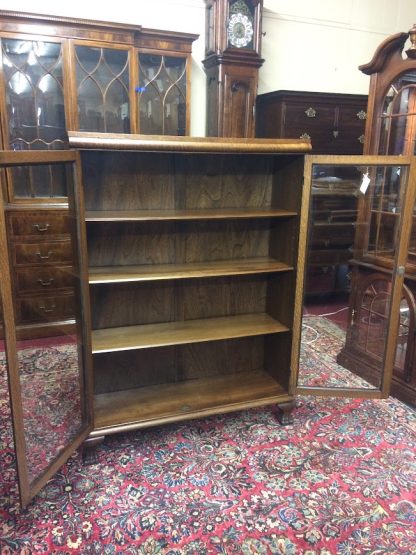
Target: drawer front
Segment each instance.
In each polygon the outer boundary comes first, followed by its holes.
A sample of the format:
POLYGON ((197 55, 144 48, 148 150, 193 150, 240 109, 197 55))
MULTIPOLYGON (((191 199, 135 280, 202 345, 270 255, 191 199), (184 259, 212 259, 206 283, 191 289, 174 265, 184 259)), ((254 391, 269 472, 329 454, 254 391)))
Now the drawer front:
POLYGON ((335 121, 335 112, 334 107, 312 102, 305 104, 294 104, 286 105, 285 110, 285 126, 292 127, 299 127, 306 126, 310 129, 314 129, 324 127, 333 129, 335 121))
POLYGON ((15 273, 17 294, 44 292, 52 291, 74 287, 74 274, 72 266, 62 267, 55 267, 51 266, 44 268, 17 269, 15 273))
POLYGON ((18 237, 27 236, 34 236, 38 237, 64 235, 70 234, 70 218, 66 211, 53 212, 44 210, 43 211, 31 212, 19 211, 21 212, 9 212, 8 219, 9 230, 12 236, 18 237))
POLYGON ((70 319, 74 318, 75 310, 75 300, 73 294, 67 295, 52 295, 23 298, 17 298, 16 303, 17 322, 21 324, 38 323, 56 321, 70 319))
POLYGON ((14 244, 12 247, 12 255, 14 258, 14 263, 16 266, 31 265, 46 265, 65 264, 72 263, 72 246, 71 241, 51 241, 39 243, 25 243, 25 242, 14 244))
POLYGON ((355 226, 351 223, 345 223, 326 223, 325 224, 317 223, 312 227, 311 245, 317 245, 322 244, 326 246, 337 245, 352 244, 354 240, 355 226))

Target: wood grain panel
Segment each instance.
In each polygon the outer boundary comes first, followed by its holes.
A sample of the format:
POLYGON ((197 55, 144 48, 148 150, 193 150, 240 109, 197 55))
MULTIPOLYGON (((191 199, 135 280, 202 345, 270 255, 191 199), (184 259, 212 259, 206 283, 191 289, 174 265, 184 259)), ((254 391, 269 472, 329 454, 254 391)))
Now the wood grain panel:
POLYGON ((288 328, 266 314, 249 314, 244 315, 215 318, 139 326, 131 326, 97 330, 92 331, 92 353, 110 352, 134 349, 148 348, 217 340, 285 332, 288 328))
POLYGON ((267 276, 261 275, 259 276, 248 276, 226 277, 214 279, 204 279, 192 280, 183 284, 182 290, 184 310, 183 319, 188 320, 249 313, 266 312, 267 276))
POLYGON ((175 181, 181 197, 179 207, 186 209, 197 209, 252 208, 268 208, 271 204, 271 194, 272 178, 270 168, 273 162, 269 157, 258 157, 254 159, 248 156, 211 155, 197 156, 176 156, 175 161, 176 177, 175 181))
POLYGON ((241 208, 208 209, 146 210, 90 210, 86 212, 86 222, 104 222, 139 221, 182 220, 210 220, 233 219, 262 218, 289 218, 298 214, 294 211, 283 210, 278 208, 241 208))
POLYGON ((92 324, 93 329, 111 328, 123 326, 132 326, 142 324, 150 324, 158 322, 169 322, 175 319, 175 290, 170 282, 158 282, 157 288, 150 283, 145 283, 138 287, 133 284, 128 283, 113 287, 109 285, 101 285, 92 287, 90 292, 92 324))
POLYGON ((293 267, 268 257, 258 257, 240 260, 229 260, 199 263, 181 264, 148 265, 91 267, 89 271, 89 284, 112 283, 117 283, 129 281, 149 281, 186 278, 211 277, 227 275, 260 274, 260 273, 281 272, 291 271, 293 267))
POLYGON ((154 153, 106 152, 89 152, 83 154, 83 177, 85 192, 85 202, 86 210, 127 210, 174 209, 174 172, 172 156, 154 153))
POLYGON ((96 377, 94 384, 96 394, 137 388, 146 386, 178 381, 178 369, 176 353, 177 347, 166 347, 159 349, 144 349, 94 355, 93 360, 94 373, 96 377))
POLYGON ((228 412, 250 407, 275 403, 289 398, 287 391, 266 372, 249 372, 236 375, 218 376, 170 384, 160 385, 100 395, 95 395, 95 427, 97 431, 108 433, 117 432, 123 429, 132 429, 148 425, 185 419, 222 412, 228 412))
POLYGON ((109 224, 103 223, 98 223, 88 226, 87 237, 90 266, 127 266, 136 265, 169 264, 175 263, 175 244, 177 231, 174 222, 153 223, 149 222, 144 225, 136 223, 114 223, 109 224))
POLYGON ((255 336, 223 341, 198 343, 179 347, 182 357, 181 379, 185 380, 213 376, 222 376, 244 372, 256 372, 264 370, 264 336, 255 336))

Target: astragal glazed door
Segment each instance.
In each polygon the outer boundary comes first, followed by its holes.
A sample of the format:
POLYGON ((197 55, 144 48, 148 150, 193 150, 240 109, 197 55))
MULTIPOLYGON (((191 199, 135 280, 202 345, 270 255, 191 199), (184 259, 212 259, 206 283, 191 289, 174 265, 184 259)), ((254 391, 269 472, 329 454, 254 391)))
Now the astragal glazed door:
MULTIPOLYGON (((413 331, 414 314, 405 281, 413 270, 409 264, 409 254, 416 249, 416 235, 411 231, 415 212, 416 166, 414 157, 368 156, 307 156, 305 166, 306 201, 310 207, 308 224, 303 226, 300 241, 306 249, 306 271, 301 334, 295 347, 300 355, 300 369, 293 381, 293 392, 326 396, 380 398, 388 396, 394 368, 411 358, 406 352, 408 340, 405 335, 413 331)), ((303 295, 303 284, 299 283, 298 294, 303 295)))
POLYGON ((82 307, 89 307, 85 258, 85 234, 78 216, 81 199, 78 153, 66 151, 1 151, 0 155, 1 179, 0 212, 0 242, 1 296, 3 312, 3 327, 2 356, 7 363, 10 397, 21 503, 25 506, 82 442, 92 429, 89 311, 82 307), (53 187, 31 189, 33 194, 17 194, 13 190, 14 182, 31 188, 35 174, 37 182, 51 182, 53 187), (59 189, 59 200, 53 193, 59 189))

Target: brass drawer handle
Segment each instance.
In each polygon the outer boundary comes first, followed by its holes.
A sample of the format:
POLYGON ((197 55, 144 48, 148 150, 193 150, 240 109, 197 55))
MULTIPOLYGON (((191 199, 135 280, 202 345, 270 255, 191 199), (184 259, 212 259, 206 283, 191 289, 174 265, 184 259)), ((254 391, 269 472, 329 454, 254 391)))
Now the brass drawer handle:
POLYGON ((45 255, 42 255, 41 252, 37 252, 37 256, 38 256, 40 260, 46 260, 50 258, 53 253, 53 251, 47 251, 49 252, 45 255))
POLYGON ((45 223, 47 224, 33 224, 32 228, 39 232, 43 232, 47 231, 51 227, 49 223, 45 223))
POLYGON ((307 117, 312 118, 316 117, 317 111, 311 107, 310 107, 303 113, 305 113, 307 117))
POLYGON ((48 308, 44 305, 39 305, 39 308, 45 312, 46 313, 50 313, 55 311, 56 306, 57 305, 53 304, 48 308))
POLYGON ((47 279, 49 280, 44 280, 40 278, 36 281, 40 284, 45 287, 47 286, 51 286, 54 281, 54 279, 52 278, 47 279))

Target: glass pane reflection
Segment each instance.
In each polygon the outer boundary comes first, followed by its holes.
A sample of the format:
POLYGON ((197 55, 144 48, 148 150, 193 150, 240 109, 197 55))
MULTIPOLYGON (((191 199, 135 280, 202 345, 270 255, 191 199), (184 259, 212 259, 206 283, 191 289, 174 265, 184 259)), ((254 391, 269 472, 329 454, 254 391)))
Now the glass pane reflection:
MULTIPOLYGON (((47 174, 53 169, 52 175, 65 183, 70 208, 48 210, 33 203, 28 213, 10 210, 6 213, 8 249, 11 253, 14 312, 17 346, 17 360, 21 391, 23 420, 22 427, 24 439, 29 480, 31 484, 46 470, 56 457, 86 428, 86 418, 82 348, 80 294, 80 257, 76 232, 76 221, 73 209, 73 164, 41 164, 36 167, 47 174)), ((30 173, 34 166, 26 165, 23 170, 30 173)))
POLYGON ((178 135, 185 135, 186 131, 186 58, 146 54, 141 53, 139 57, 139 101, 140 133, 147 134, 178 135))
MULTIPOLYGON (((394 261, 397 246, 404 187, 407 179, 407 168, 396 166, 373 166, 321 165, 315 164, 313 170, 311 209, 301 350, 301 361, 298 385, 339 388, 346 387, 372 389, 381 387, 389 325, 394 261)), ((408 355, 409 330, 413 329, 409 314, 410 301, 404 289, 401 305, 399 337, 394 372, 404 372, 408 355)))
POLYGON ((33 482, 77 435, 82 428, 82 405, 80 385, 78 342, 76 336, 63 335, 56 337, 48 337, 22 341, 18 341, 18 356, 22 395, 22 403, 29 482, 33 482))
POLYGON ((76 77, 77 83, 79 131, 116 132, 130 133, 129 74, 129 54, 127 50, 110 49, 84 46, 75 46, 76 62, 76 77))

